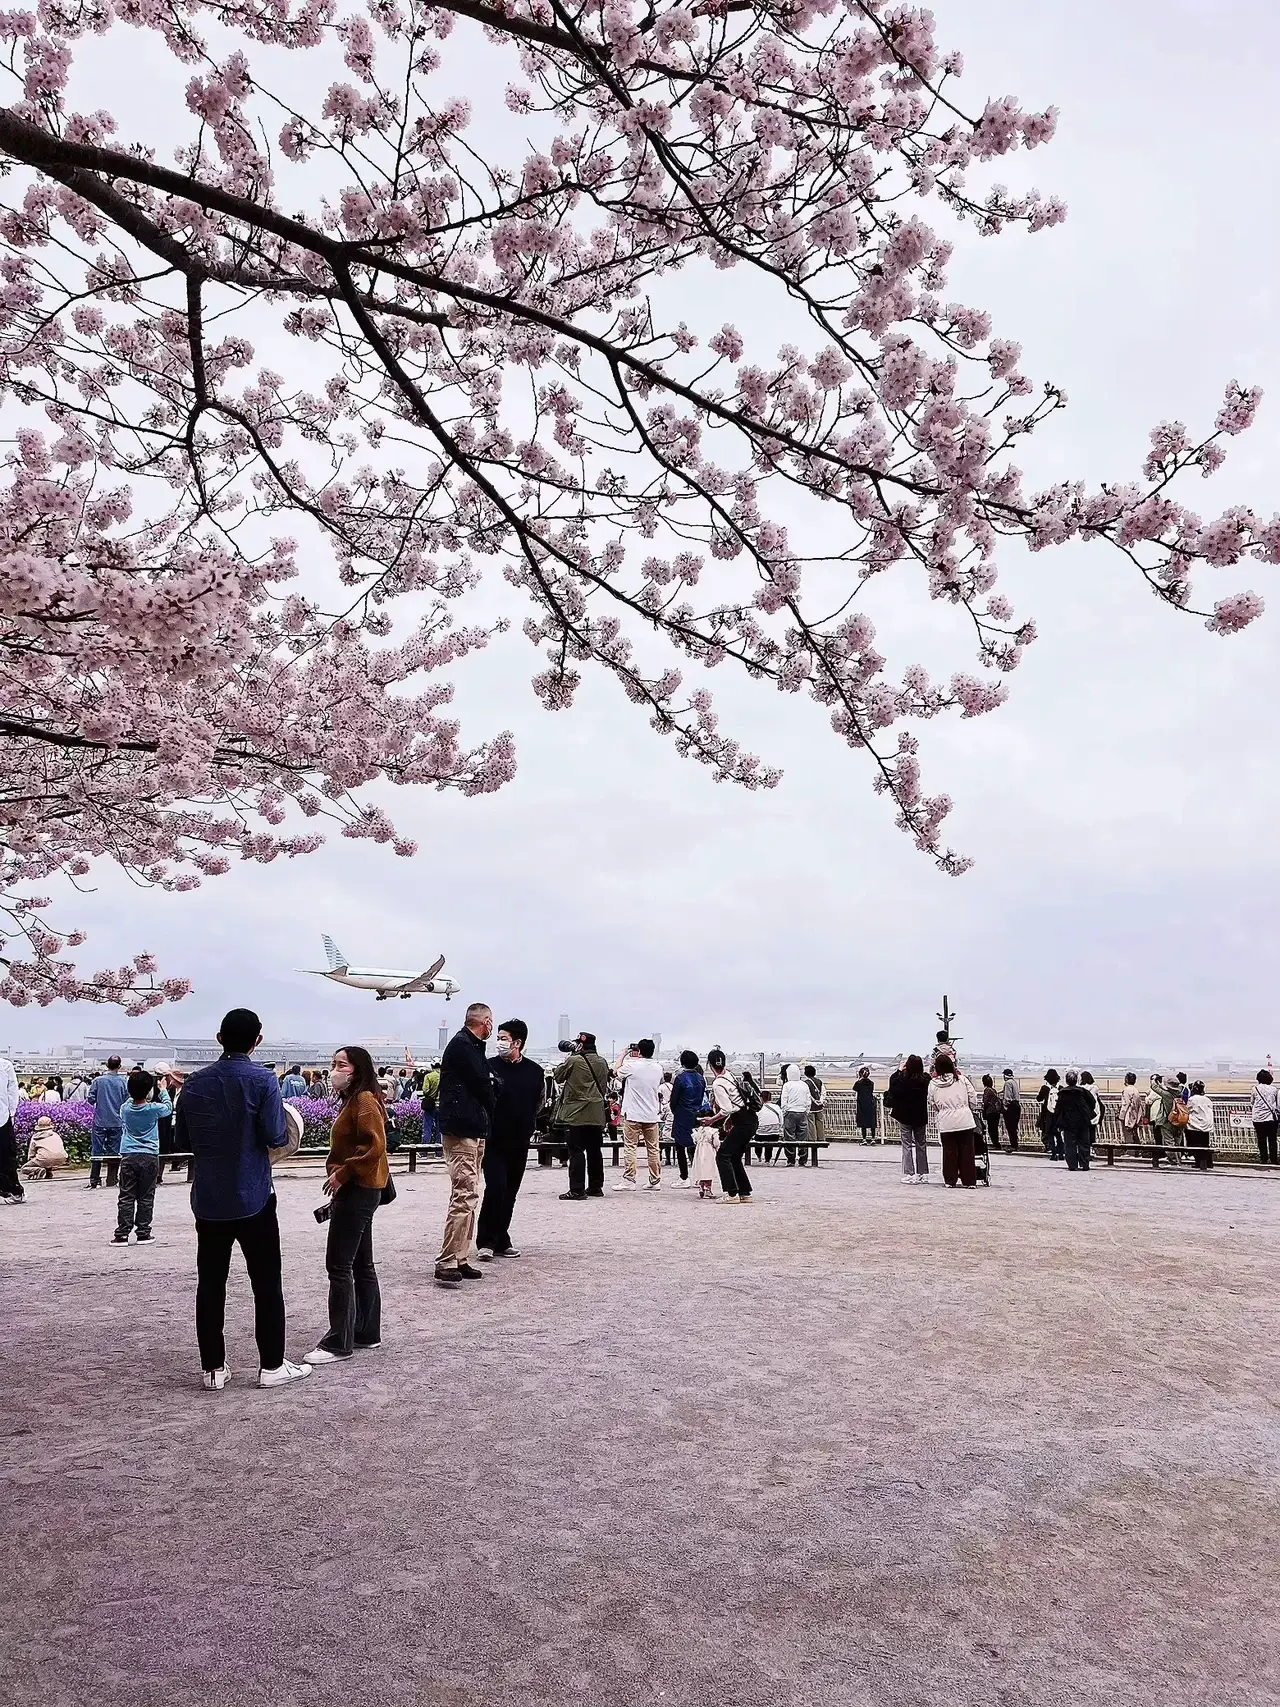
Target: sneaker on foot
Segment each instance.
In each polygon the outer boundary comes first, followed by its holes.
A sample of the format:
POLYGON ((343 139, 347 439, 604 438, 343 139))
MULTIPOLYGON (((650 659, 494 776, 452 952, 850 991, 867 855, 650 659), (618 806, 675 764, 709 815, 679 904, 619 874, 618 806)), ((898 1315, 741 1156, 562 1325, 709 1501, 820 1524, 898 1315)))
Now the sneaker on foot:
POLYGON ((585 1195, 589 1197, 603 1198, 604 1194, 603 1187, 600 1188, 588 1189, 585 1195))
POLYGON ((683 1179, 677 1182, 677 1189, 691 1189, 693 1182, 687 1179, 683 1179))
POLYGON ((382 1343, 380 1338, 376 1340, 368 1342, 354 1341, 355 1350, 370 1350, 381 1349, 382 1343))
POLYGON ((637 1182, 633 1179, 625 1178, 614 1183, 612 1187, 614 1192, 633 1191, 637 1190, 637 1182))
POLYGON ((483 1278, 483 1272, 469 1263, 465 1262, 459 1264, 457 1271, 458 1275, 465 1280, 478 1280, 483 1278))
POLYGON ((343 1360, 352 1354, 338 1354, 318 1346, 305 1355, 303 1360, 305 1364, 313 1367, 343 1360))
POLYGON ((437 1283, 450 1288, 461 1285, 461 1276, 456 1268, 445 1268, 437 1264, 434 1273, 434 1278, 437 1283))
POLYGON ((286 1359, 278 1368, 269 1370, 264 1368, 260 1369, 258 1384, 260 1388, 272 1388, 282 1386, 310 1375, 311 1371, 309 1364, 295 1364, 286 1359))
POLYGON ((505 1259, 518 1258, 521 1254, 517 1249, 512 1246, 495 1254, 499 1257, 505 1259))
POLYGON ((582 1193, 565 1192, 559 1195, 559 1201, 583 1201, 588 1194, 582 1193))
POLYGON ((647 1191, 657 1191, 661 1189, 661 1181, 652 1181, 647 1182, 644 1188, 647 1191))
POLYGON ((203 1387, 208 1390, 222 1390, 231 1379, 231 1371, 224 1363, 219 1369, 202 1371, 203 1387))
POLYGON ((112 1244, 127 1244, 129 1241, 129 1234, 116 1231, 112 1236, 112 1244))
POLYGON ((496 1254, 493 1249, 485 1247, 486 1248, 478 1248, 477 1255, 481 1261, 487 1262, 493 1260, 496 1254))
POLYGON ((136 1237, 137 1242, 151 1242, 155 1239, 153 1232, 149 1230, 145 1231, 137 1230, 136 1237))
POLYGON ((738 1205, 742 1200, 737 1195, 721 1194, 719 1201, 728 1204, 738 1205))

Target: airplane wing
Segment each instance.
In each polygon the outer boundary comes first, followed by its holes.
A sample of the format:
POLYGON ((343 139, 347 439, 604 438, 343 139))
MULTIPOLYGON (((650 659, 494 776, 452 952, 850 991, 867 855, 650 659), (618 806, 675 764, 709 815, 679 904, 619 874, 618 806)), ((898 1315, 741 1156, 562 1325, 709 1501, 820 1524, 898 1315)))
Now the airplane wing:
POLYGON ((436 977, 445 965, 445 957, 441 956, 429 969, 419 974, 407 984, 402 985, 394 992, 398 995, 402 995, 420 991, 436 977))

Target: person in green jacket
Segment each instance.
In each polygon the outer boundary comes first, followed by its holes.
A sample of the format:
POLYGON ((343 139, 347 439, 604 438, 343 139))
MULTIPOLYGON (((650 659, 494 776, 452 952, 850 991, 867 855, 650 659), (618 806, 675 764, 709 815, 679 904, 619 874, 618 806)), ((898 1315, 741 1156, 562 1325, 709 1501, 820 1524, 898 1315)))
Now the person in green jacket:
POLYGON ((561 1201, 580 1201, 589 1196, 603 1197, 603 1131, 607 1116, 606 1103, 610 1069, 597 1051, 595 1035, 583 1031, 551 1075, 560 1088, 554 1119, 556 1125, 565 1128, 569 1157, 569 1190, 561 1195, 561 1201))

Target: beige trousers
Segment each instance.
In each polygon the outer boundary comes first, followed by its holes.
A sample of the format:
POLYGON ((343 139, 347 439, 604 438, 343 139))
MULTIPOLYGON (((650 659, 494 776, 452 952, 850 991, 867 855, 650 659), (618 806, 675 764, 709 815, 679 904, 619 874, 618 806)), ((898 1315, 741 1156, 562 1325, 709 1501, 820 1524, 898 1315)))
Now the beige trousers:
POLYGON ((650 1182, 660 1181, 661 1167, 659 1141, 659 1124, 655 1122, 639 1122, 623 1119, 624 1155, 624 1178, 635 1181, 637 1173, 637 1142, 643 1140, 646 1149, 650 1182))
POLYGON ((485 1140, 443 1136, 442 1145, 451 1187, 442 1247, 436 1264, 447 1269, 455 1268, 468 1259, 474 1240, 480 1176, 485 1144, 485 1140))

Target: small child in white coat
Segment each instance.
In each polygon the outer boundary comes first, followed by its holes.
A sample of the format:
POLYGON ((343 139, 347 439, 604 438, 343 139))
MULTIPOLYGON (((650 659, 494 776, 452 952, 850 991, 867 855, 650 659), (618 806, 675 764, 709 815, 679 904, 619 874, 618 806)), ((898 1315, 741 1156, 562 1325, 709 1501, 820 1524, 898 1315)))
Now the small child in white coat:
POLYGON ((700 1126, 693 1161, 692 1176, 698 1187, 699 1197, 708 1199, 715 1198, 714 1183, 717 1175, 716 1154, 720 1139, 719 1130, 713 1126, 700 1126))

